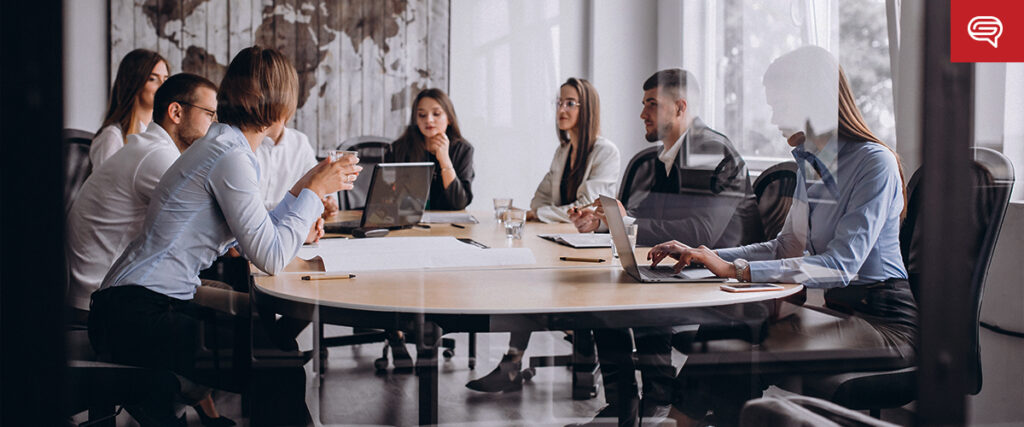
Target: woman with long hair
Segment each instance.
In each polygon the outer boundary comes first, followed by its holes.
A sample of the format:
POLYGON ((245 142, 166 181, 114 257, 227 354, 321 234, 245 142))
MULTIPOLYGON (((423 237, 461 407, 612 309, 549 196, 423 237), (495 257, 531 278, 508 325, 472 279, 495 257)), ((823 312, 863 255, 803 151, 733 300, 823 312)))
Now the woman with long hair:
POLYGON ((473 197, 471 185, 475 175, 473 164, 473 147, 462 136, 452 102, 443 90, 432 88, 424 90, 417 95, 412 105, 410 121, 403 134, 392 143, 390 153, 386 156, 388 162, 433 162, 435 167, 426 208, 433 210, 460 210, 469 205, 473 197))
POLYGON ((602 194, 616 194, 620 168, 620 153, 614 143, 600 136, 600 101, 597 91, 589 81, 579 78, 569 78, 561 85, 558 99, 555 104, 557 136, 560 144, 556 151, 549 170, 536 189, 527 218, 548 223, 557 222, 570 222, 568 210, 589 205, 602 194))
MULTIPOLYGON (((560 86, 558 98, 555 103, 556 132, 559 143, 549 170, 538 186, 527 214, 528 219, 547 223, 558 222, 570 222, 568 210, 590 205, 602 194, 616 194, 620 168, 620 156, 618 148, 610 141, 600 136, 600 101, 597 91, 588 80, 573 77, 568 79, 560 86)), ((485 392, 503 392, 520 390, 523 379, 521 373, 522 357, 528 345, 531 333, 514 330, 511 334, 508 350, 494 370, 485 376, 467 383, 467 387, 473 390, 485 392)))
POLYGON ((111 93, 108 107, 100 130, 91 142, 89 155, 93 170, 97 169, 101 164, 123 146, 127 135, 143 132, 152 119, 154 94, 159 87, 169 76, 169 67, 167 61, 158 53, 144 49, 137 49, 128 53, 120 63, 111 93))
MULTIPOLYGON (((314 227, 324 209, 322 196, 351 188, 359 168, 356 157, 322 161, 298 180, 275 208, 268 213, 260 196, 258 164, 254 152, 269 134, 278 133, 297 108, 298 75, 289 61, 277 51, 253 47, 242 50, 231 62, 217 92, 218 121, 170 166, 153 192, 141 233, 123 252, 106 275, 99 290, 93 294, 88 328, 93 347, 114 362, 170 370, 187 380, 206 383, 195 369, 199 308, 193 300, 200 285, 199 273, 235 244, 256 267, 269 274, 276 274, 292 261, 302 244, 321 235, 322 230, 314 227)), ((189 404, 201 401, 210 390, 199 387, 187 387, 189 404)), ((176 421, 164 407, 148 413, 169 425, 176 421)))
MULTIPOLYGON (((767 101, 773 109, 772 122, 781 130, 799 166, 794 200, 782 232, 772 241, 728 249, 691 248, 676 241, 656 245, 648 255, 654 265, 669 257, 676 259, 676 271, 692 263, 702 263, 716 275, 745 282, 800 283, 809 288, 825 289, 826 306, 849 316, 829 316, 802 307, 795 314, 769 326, 767 337, 760 347, 765 351, 788 348, 803 348, 830 340, 852 348, 880 350, 910 363, 913 357, 917 323, 917 309, 899 247, 899 231, 906 204, 905 186, 900 161, 895 152, 872 133, 858 109, 843 70, 830 52, 818 47, 803 47, 780 57, 770 65, 763 79, 767 101)), ((677 379, 678 390, 674 416, 683 425, 691 425, 712 409, 719 424, 734 424, 743 401, 758 396, 771 380, 752 376, 701 379, 688 375, 685 364, 677 379)))

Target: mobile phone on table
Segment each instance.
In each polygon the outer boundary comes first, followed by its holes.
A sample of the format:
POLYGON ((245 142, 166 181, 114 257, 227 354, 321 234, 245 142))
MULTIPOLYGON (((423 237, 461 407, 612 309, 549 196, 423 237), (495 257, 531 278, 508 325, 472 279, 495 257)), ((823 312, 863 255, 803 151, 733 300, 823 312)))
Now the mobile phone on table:
POLYGON ((769 283, 731 283, 721 285, 720 289, 727 292, 749 292, 772 291, 784 290, 785 288, 781 286, 769 283))

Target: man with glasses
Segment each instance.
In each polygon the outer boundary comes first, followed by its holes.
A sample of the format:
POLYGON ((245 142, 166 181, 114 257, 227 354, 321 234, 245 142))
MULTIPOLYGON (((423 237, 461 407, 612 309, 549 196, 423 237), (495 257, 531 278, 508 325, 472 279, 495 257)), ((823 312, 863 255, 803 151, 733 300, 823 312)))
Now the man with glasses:
POLYGON ((193 142, 205 135, 211 124, 216 120, 217 86, 205 78, 193 74, 181 73, 168 78, 155 94, 153 120, 143 133, 129 135, 123 147, 94 171, 84 184, 67 217, 68 235, 66 250, 70 271, 70 302, 80 314, 89 310, 90 295, 97 289, 111 265, 132 240, 139 234, 152 193, 164 173, 193 142))

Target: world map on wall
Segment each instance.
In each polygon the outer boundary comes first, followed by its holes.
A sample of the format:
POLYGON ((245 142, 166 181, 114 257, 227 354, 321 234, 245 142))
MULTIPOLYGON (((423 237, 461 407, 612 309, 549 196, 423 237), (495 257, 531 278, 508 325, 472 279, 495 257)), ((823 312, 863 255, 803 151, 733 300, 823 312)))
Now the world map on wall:
POLYGON ((342 141, 364 135, 397 136, 408 119, 410 99, 426 87, 448 87, 448 0, 356 0, 334 1, 297 0, 111 0, 111 79, 123 54, 135 48, 146 48, 158 51, 168 59, 172 73, 183 71, 202 75, 217 83, 223 77, 231 57, 241 49, 253 45, 278 49, 295 65, 299 78, 298 112, 290 125, 308 134, 321 150, 334 147, 342 141))

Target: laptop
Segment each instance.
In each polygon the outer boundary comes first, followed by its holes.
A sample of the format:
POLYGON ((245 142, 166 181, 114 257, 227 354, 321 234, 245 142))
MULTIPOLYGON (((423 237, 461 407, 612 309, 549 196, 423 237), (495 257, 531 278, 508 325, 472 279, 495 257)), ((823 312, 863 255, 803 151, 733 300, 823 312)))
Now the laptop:
POLYGON ((413 163, 382 163, 375 165, 365 205, 360 219, 356 221, 346 221, 325 223, 325 232, 349 234, 358 229, 385 229, 392 230, 408 228, 420 222, 428 198, 434 165, 432 162, 415 162, 413 163))
MULTIPOLYGON (((648 265, 638 265, 626 233, 623 217, 618 209, 605 209, 605 214, 612 241, 616 248, 622 266, 626 273, 637 281, 644 283, 656 283, 660 282, 679 283, 693 282, 691 283, 724 282, 729 279, 718 277, 705 268, 685 268, 678 274, 673 271, 671 262, 652 268, 648 265)), ((618 206, 618 200, 608 196, 601 196, 600 199, 603 206, 618 206)))

